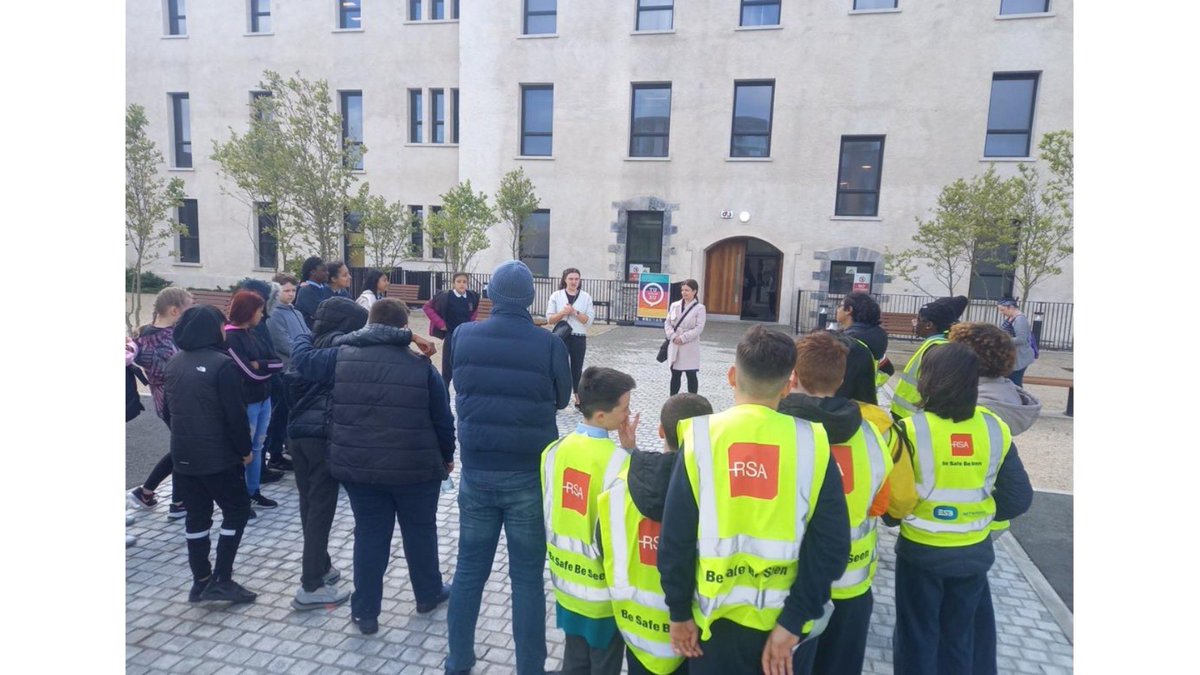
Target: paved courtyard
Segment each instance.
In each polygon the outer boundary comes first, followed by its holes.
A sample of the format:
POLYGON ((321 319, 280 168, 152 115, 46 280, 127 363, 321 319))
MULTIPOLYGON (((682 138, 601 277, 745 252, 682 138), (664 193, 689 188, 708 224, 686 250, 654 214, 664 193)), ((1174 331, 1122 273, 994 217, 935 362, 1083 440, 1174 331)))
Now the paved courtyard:
MULTIPOLYGON (((138 537, 137 545, 126 550, 126 664, 128 673, 176 672, 203 673, 277 672, 282 673, 441 673, 447 648, 445 604, 429 616, 418 616, 397 529, 392 563, 386 578, 379 633, 363 637, 351 623, 349 604, 330 610, 296 612, 289 605, 299 584, 301 537, 295 482, 290 473, 280 482, 268 487, 267 494, 281 503, 278 509, 264 510, 247 526, 235 567, 235 579, 259 594, 257 603, 224 610, 193 606, 186 601, 190 580, 181 521, 167 521, 164 498, 154 511, 130 511, 138 521, 127 530, 138 537)), ((997 617, 1000 671, 1006 673, 1072 673, 1071 617, 1009 533, 999 540, 990 579, 997 617)), ((589 339, 587 364, 611 366, 633 374, 639 385, 632 395, 632 409, 643 413, 638 444, 644 449, 658 449, 658 410, 667 396, 670 373, 653 359, 662 331, 600 326, 601 333, 589 339)), ((477 639, 478 673, 515 673, 510 620, 506 546, 503 536, 482 606, 477 639)), ((891 635, 894 624, 894 529, 881 528, 881 561, 875 587, 875 606, 864 673, 892 673, 891 635)), ((732 393, 724 379, 744 324, 709 323, 704 335, 700 391, 719 410, 732 405, 732 393)), ((331 534, 329 551, 347 586, 352 583, 353 518, 343 490, 331 534)), ((439 507, 440 556, 446 581, 452 580, 458 544, 456 490, 442 495, 439 507)), ((546 573, 549 669, 560 668, 564 635, 554 627, 553 597, 546 573)), ((571 409, 558 414, 561 432, 572 429, 581 416, 571 409)), ((160 488, 160 495, 170 494, 169 483, 160 488)))

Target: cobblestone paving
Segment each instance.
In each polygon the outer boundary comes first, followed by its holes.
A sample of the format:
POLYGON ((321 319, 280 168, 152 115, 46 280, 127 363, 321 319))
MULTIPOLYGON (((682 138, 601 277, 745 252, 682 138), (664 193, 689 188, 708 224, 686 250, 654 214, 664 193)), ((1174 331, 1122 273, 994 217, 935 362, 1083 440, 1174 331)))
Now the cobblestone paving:
MULTIPOLYGON (((417 616, 398 531, 395 536, 393 560, 386 577, 379 633, 363 637, 350 622, 349 603, 331 610, 297 612, 289 606, 299 583, 302 541, 294 479, 290 473, 281 482, 266 486, 264 493, 280 502, 279 508, 261 511, 246 529, 235 567, 235 579, 260 595, 255 604, 223 609, 192 606, 186 600, 190 582, 181 521, 167 521, 165 505, 150 511, 130 511, 138 521, 127 530, 139 540, 127 553, 126 586, 126 661, 128 673, 186 672, 195 674, 258 672, 291 673, 441 673, 447 648, 445 604, 429 616, 417 616)), ((1014 560, 999 546, 990 577, 998 628, 999 669, 1004 673, 1070 673, 1073 669, 1073 647, 1014 560)), ((658 411, 668 392, 669 372, 653 358, 662 333, 646 328, 614 328, 590 339, 586 363, 624 369, 638 380, 631 409, 643 412, 638 444, 645 449, 662 447, 657 435, 658 411)), ((502 536, 491 578, 485 590, 477 634, 477 673, 515 673, 510 619, 506 545, 502 536)), ((894 530, 881 528, 881 560, 875 584, 875 604, 864 673, 892 673, 891 635, 894 625, 894 530)), ((700 391, 719 410, 732 404, 732 394, 724 379, 744 324, 710 323, 704 335, 700 391)), ((353 517, 343 490, 331 534, 329 552, 346 585, 352 583, 353 517)), ((447 582, 452 577, 457 552, 457 490, 442 495, 439 506, 440 557, 447 582)), ((549 670, 561 666, 563 634, 554 627, 553 597, 546 572, 549 670)), ((581 416, 572 410, 559 413, 559 431, 571 430, 581 416)))

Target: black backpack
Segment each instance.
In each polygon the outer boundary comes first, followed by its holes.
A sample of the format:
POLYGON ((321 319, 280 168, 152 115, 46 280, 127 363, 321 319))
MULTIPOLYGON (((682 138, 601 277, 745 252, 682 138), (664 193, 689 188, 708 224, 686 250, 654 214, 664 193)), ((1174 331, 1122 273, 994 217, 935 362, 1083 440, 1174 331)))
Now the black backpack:
POLYGON ((148 384, 146 379, 140 368, 133 365, 127 365, 126 370, 126 385, 127 389, 126 412, 126 422, 133 420, 145 409, 141 402, 137 384, 139 380, 144 384, 148 384))

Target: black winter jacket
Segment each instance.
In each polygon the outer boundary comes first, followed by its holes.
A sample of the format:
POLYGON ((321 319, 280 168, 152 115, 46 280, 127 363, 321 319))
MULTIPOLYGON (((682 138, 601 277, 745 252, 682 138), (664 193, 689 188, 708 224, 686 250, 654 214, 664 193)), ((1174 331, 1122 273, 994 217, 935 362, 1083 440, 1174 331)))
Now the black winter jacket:
POLYGON ((251 440, 241 377, 235 364, 225 351, 222 332, 223 316, 215 307, 197 304, 185 312, 175 326, 174 341, 181 351, 171 358, 164 370, 164 395, 163 418, 172 433, 170 447, 174 472, 184 475, 210 475, 238 466, 251 452, 251 440))
POLYGON ((282 372, 282 362, 275 354, 268 341, 264 342, 254 329, 247 330, 226 325, 226 345, 228 353, 234 360, 242 377, 243 387, 247 404, 257 403, 268 399, 271 393, 270 380, 273 374, 282 372))
MULTIPOLYGON (((884 359, 888 345, 888 337, 886 332, 880 324, 869 324, 856 322, 842 331, 844 335, 857 339, 865 344, 870 350, 874 359, 879 361, 884 359)), ((894 366, 889 361, 880 366, 880 370, 890 375, 895 372, 894 366)))
MULTIPOLYGON (((288 438, 325 438, 331 386, 324 383, 305 380, 295 370, 292 366, 285 374, 289 405, 288 438)), ((343 335, 359 330, 366 325, 369 313, 365 308, 346 298, 337 298, 321 303, 314 316, 312 340, 314 348, 327 348, 336 346, 343 335)))
POLYGON ((445 465, 453 460, 454 447, 453 424, 444 386, 428 358, 414 353, 408 347, 411 337, 410 331, 379 324, 369 324, 366 328, 345 336, 337 352, 328 431, 330 474, 340 481, 395 486, 445 479, 448 473, 445 465), (441 435, 435 427, 435 415, 443 426, 441 435), (431 403, 437 405, 436 415, 431 403))

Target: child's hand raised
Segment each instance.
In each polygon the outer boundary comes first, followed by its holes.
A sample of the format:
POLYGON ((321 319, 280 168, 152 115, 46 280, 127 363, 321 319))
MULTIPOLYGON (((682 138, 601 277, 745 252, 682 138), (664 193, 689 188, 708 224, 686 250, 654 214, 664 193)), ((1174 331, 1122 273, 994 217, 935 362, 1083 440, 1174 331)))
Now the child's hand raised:
POLYGON ((636 430, 640 420, 640 412, 628 415, 625 421, 618 429, 618 436, 622 448, 629 450, 637 448, 636 434, 636 430))

